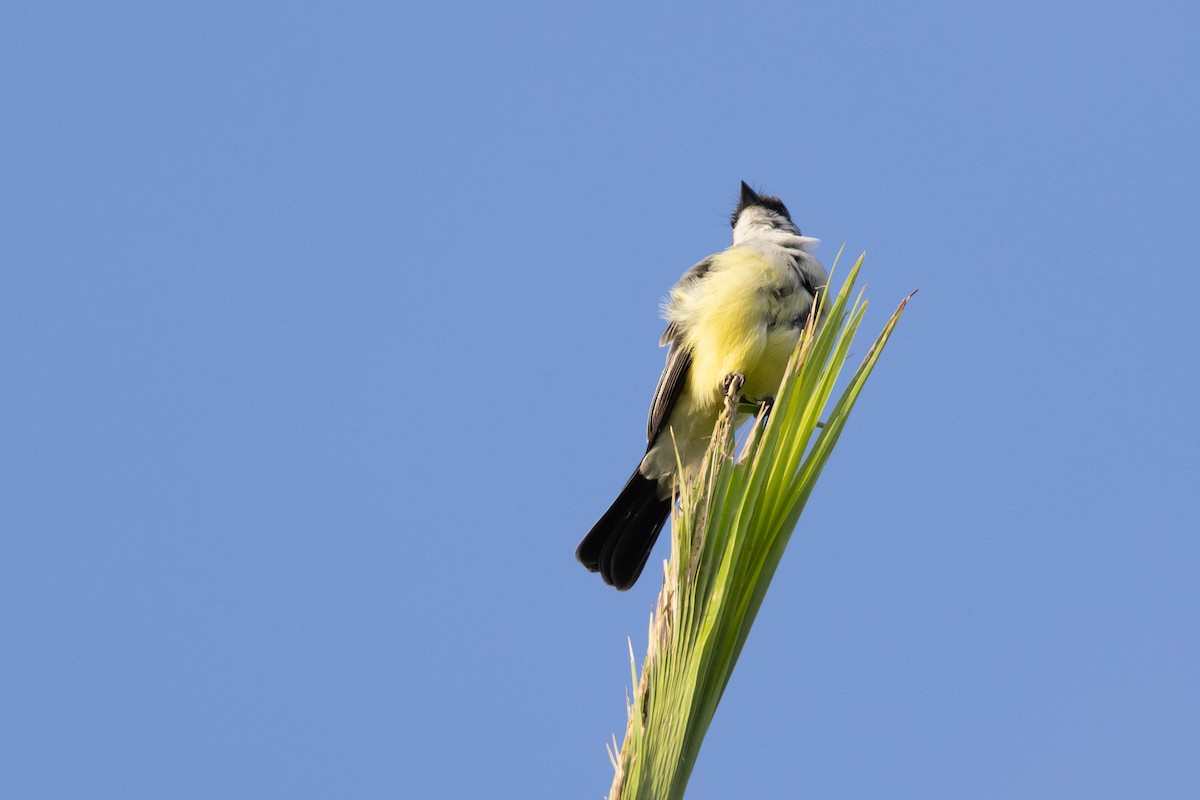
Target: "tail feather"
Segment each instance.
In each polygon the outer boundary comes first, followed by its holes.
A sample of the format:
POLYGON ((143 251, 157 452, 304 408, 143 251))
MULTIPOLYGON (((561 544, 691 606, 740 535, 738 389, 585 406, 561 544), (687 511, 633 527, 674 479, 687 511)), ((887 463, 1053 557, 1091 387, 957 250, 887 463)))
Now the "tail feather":
POLYGON ((628 589, 635 583, 641 573, 658 536, 670 513, 672 499, 659 497, 657 480, 645 477, 636 470, 615 501, 583 539, 577 548, 576 557, 589 571, 599 571, 604 581, 620 590, 628 589))

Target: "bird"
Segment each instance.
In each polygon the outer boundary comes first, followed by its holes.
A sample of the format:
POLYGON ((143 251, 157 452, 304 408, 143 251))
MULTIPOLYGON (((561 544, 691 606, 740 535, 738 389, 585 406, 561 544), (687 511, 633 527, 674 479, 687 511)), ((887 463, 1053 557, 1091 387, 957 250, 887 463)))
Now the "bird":
POLYGON ((731 381, 740 383, 741 402, 760 405, 772 402, 797 341, 828 280, 828 273, 815 254, 819 239, 803 236, 780 198, 758 193, 742 180, 739 200, 731 216, 732 246, 703 259, 685 271, 662 305, 667 326, 658 344, 667 347, 666 361, 649 409, 646 452, 614 502, 585 535, 576 550, 576 559, 619 591, 635 584, 670 513, 678 485, 698 474, 731 381))

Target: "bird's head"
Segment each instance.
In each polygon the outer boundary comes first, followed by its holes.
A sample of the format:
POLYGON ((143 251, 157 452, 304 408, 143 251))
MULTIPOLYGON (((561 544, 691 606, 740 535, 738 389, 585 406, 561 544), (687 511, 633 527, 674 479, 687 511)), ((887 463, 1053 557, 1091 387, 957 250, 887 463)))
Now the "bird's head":
POLYGON ((788 237, 797 237, 804 240, 802 246, 807 250, 814 247, 819 240, 801 236, 801 232, 792 220, 788 209, 778 197, 757 194, 744 180, 741 184, 740 199, 731 216, 731 225, 733 229, 733 241, 735 245, 755 237, 776 232, 788 237))

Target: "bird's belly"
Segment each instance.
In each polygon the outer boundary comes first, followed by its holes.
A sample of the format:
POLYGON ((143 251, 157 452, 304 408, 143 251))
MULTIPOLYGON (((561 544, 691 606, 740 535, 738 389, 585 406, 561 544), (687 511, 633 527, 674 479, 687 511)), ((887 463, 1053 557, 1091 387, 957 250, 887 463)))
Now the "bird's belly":
POLYGON ((800 334, 800 328, 774 328, 764 336, 755 356, 747 360, 747 364, 741 372, 746 377, 741 391, 744 397, 760 400, 774 397, 782 380, 783 376, 800 334))
POLYGON ((693 365, 688 377, 689 393, 702 405, 720 403, 725 379, 732 373, 741 374, 745 380, 741 391, 745 397, 760 399, 774 397, 800 333, 798 327, 782 326, 770 328, 765 324, 742 327, 737 337, 727 337, 726 341, 710 343, 693 351, 693 365))
MULTIPOLYGON (((744 398, 762 401, 774 397, 782 379, 800 332, 798 328, 777 328, 746 339, 738 349, 727 351, 714 358, 701 357, 693 364, 686 380, 685 388, 670 416, 665 433, 659 436, 649 449, 641 465, 641 472, 649 477, 664 479, 675 474, 677 465, 682 465, 685 475, 694 475, 699 468, 710 441, 718 417, 724 407, 722 385, 727 376, 736 372, 746 378, 741 391, 744 398)), ((663 492, 669 492, 669 486, 664 483, 663 492)))

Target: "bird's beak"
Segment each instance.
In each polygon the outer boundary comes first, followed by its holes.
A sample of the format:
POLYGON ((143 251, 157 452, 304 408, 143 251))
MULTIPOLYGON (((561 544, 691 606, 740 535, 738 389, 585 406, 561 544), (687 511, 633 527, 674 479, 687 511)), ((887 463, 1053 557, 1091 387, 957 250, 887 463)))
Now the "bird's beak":
POLYGON ((758 194, 743 180, 741 186, 740 204, 744 207, 754 205, 763 205, 762 201, 758 194))

